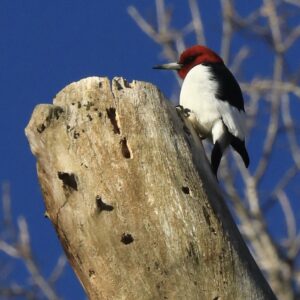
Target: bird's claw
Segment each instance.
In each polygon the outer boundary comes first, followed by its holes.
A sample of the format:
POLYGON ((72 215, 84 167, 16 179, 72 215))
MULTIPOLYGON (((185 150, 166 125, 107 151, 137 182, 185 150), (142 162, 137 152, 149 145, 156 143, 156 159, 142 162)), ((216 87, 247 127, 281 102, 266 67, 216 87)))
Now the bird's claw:
POLYGON ((176 110, 180 111, 184 111, 182 110, 184 109, 182 105, 177 105, 175 106, 176 110))
POLYGON ((178 111, 182 112, 184 117, 187 118, 191 115, 190 114, 191 110, 183 107, 182 105, 177 105, 176 108, 178 111))

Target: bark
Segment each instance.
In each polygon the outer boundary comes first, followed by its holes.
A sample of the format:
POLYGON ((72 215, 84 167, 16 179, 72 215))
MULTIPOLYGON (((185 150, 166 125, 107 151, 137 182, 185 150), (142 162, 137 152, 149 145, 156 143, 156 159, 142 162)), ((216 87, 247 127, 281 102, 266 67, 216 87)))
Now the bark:
POLYGON ((201 143, 188 123, 178 117, 176 110, 152 84, 136 81, 129 83, 121 78, 115 78, 111 83, 107 78, 91 77, 69 85, 56 96, 53 105, 38 104, 26 129, 32 152, 36 155, 38 175, 44 197, 47 213, 55 228, 70 262, 90 299, 256 299, 275 299, 273 294, 242 239, 224 203, 221 191, 211 172, 201 143))

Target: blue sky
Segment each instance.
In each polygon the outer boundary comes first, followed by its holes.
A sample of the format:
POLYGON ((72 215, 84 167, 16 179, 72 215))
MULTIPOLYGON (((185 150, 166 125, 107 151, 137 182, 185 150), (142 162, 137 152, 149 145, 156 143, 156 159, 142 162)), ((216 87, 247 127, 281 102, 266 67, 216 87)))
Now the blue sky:
MULTIPOLYGON (((121 75, 129 80, 138 80, 149 81, 159 86, 166 95, 170 96, 176 87, 176 83, 172 74, 163 72, 158 73, 150 67, 165 60, 160 55, 160 48, 139 29, 127 13, 127 5, 137 5, 150 20, 155 20, 154 4, 150 1, 142 0, 125 1, 109 0, 101 1, 97 0, 81 1, 54 0, 50 1, 34 0, 27 1, 13 0, 1 0, 0 5, 0 125, 1 135, 0 152, 1 156, 0 182, 7 181, 11 184, 12 207, 14 215, 24 215, 28 221, 34 251, 46 275, 51 271, 61 250, 55 234, 49 221, 43 217, 44 207, 35 167, 35 159, 31 153, 23 130, 28 122, 35 106, 40 103, 51 103, 55 94, 68 84, 88 76, 106 76, 110 78, 121 75)), ((203 18, 210 30, 208 45, 218 51, 221 31, 219 22, 220 16, 217 1, 201 1, 201 8, 205 7, 203 18)), ((66 299, 83 299, 85 294, 69 268, 58 286, 59 294, 66 299)), ((184 25, 189 18, 189 12, 182 0, 172 1, 176 24, 184 25)), ((242 36, 233 46, 237 47, 244 42, 242 36)), ((257 43, 257 51, 265 51, 264 46, 257 43)), ((253 64, 253 73, 259 67, 253 64)), ((19 273, 17 279, 23 276, 23 270, 19 273)), ((252 1, 250 5, 256 5, 257 1, 252 1)))
MULTIPOLYGON (((44 206, 40 189, 37 179, 34 158, 30 151, 28 143, 24 134, 24 129, 28 122, 35 106, 40 103, 51 103, 55 94, 68 84, 88 76, 123 76, 129 80, 136 79, 150 81, 159 84, 160 80, 151 68, 158 60, 158 47, 142 33, 126 12, 127 5, 139 2, 150 9, 150 15, 155 12, 149 1, 78 1, 46 1, 34 0, 26 1, 2 0, 0 4, 0 110, 1 114, 0 123, 1 136, 0 151, 1 157, 0 182, 7 181, 11 183, 12 210, 15 216, 24 215, 29 224, 34 252, 43 271, 49 275, 56 261, 61 249, 51 224, 44 216, 44 206)), ((60 295, 67 299, 84 299, 84 294, 70 268, 64 275, 58 287, 60 295)), ((16 270, 13 274, 16 282, 20 282, 25 273, 21 265, 16 263, 16 270)), ((171 74, 164 79, 169 84, 165 91, 170 92, 175 85, 171 74)))

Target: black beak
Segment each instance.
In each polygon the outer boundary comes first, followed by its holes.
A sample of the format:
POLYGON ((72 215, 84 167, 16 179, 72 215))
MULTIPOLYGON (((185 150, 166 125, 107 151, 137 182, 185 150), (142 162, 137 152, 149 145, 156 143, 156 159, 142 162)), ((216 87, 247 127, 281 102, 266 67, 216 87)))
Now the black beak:
POLYGON ((182 68, 182 64, 176 63, 169 63, 165 64, 153 66, 153 69, 157 69, 170 70, 180 70, 182 68))

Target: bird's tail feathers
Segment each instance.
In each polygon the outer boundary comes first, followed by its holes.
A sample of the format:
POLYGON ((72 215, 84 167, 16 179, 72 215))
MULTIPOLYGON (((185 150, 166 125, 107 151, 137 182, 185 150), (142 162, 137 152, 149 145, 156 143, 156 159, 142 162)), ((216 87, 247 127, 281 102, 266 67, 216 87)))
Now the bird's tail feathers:
POLYGON ((221 159, 225 150, 228 146, 230 141, 227 133, 225 133, 220 136, 218 140, 215 141, 214 146, 211 153, 211 164, 212 170, 216 177, 217 177, 217 174, 218 168, 220 164, 221 159))
POLYGON ((245 141, 243 141, 236 137, 235 136, 231 135, 231 141, 230 143, 234 150, 239 153, 243 160, 246 167, 248 168, 250 161, 249 156, 247 150, 245 146, 245 141))
POLYGON ((219 142, 217 140, 216 143, 215 143, 211 153, 211 166, 212 170, 216 177, 217 177, 217 173, 220 162, 222 157, 223 151, 223 150, 219 142))

